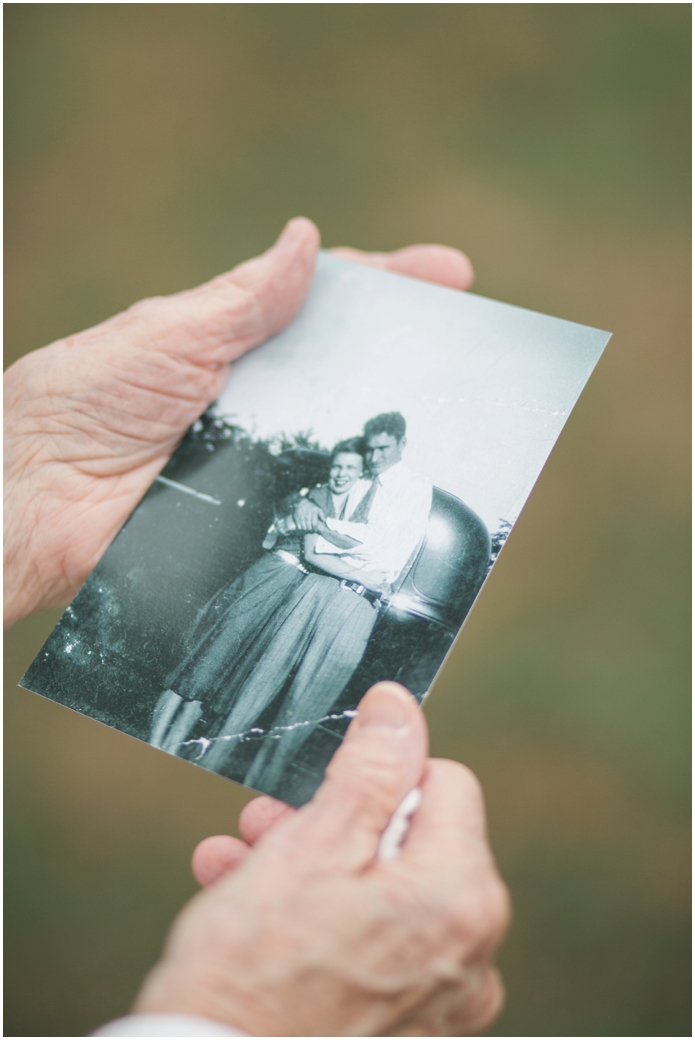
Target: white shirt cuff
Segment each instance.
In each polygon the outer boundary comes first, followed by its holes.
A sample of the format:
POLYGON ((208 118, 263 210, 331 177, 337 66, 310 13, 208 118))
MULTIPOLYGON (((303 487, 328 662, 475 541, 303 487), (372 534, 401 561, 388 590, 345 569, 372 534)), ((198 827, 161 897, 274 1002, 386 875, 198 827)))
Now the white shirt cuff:
POLYGON ((251 1034, 236 1029, 228 1025, 205 1018, 182 1014, 147 1013, 130 1015, 111 1022, 98 1029, 90 1035, 97 1037, 147 1037, 151 1036, 170 1037, 247 1037, 251 1034))
POLYGON ((328 528, 340 534, 348 535, 361 544, 368 538, 370 531, 366 524, 343 520, 331 517, 327 517, 324 522, 328 528))
POLYGON ((318 535, 315 543, 314 552, 317 554, 324 554, 339 555, 348 554, 351 550, 341 548, 330 542, 321 535, 318 535))

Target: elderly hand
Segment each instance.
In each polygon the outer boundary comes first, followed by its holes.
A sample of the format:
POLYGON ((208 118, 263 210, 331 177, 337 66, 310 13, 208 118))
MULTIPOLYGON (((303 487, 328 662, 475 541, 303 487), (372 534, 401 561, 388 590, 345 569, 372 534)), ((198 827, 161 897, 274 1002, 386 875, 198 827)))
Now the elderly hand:
POLYGON ((147 979, 135 1009, 141 1012, 178 1012, 210 1018, 261 1036, 476 1035, 494 1019, 502 1003, 502 986, 490 960, 508 921, 508 899, 487 843, 482 795, 474 776, 459 763, 428 759, 425 720, 415 700, 397 684, 381 683, 367 694, 313 801, 297 812, 264 797, 246 807, 243 829, 251 845, 223 835, 205 840, 194 853, 194 870, 210 887, 193 899, 174 924, 163 958, 147 979), (398 858, 385 863, 375 859, 380 836, 404 795, 419 783, 423 799, 398 858))
MULTIPOLYGON (((100 325, 25 356, 5 374, 6 463, 5 625, 34 611, 70 601, 192 423, 221 392, 230 362, 284 327, 298 311, 309 287, 320 239, 313 223, 300 217, 290 222, 271 250, 198 288, 165 297, 144 300, 100 325)), ((416 246, 390 254, 363 254, 353 250, 339 251, 351 259, 463 289, 473 281, 469 262, 460 252, 440 246, 416 246)))

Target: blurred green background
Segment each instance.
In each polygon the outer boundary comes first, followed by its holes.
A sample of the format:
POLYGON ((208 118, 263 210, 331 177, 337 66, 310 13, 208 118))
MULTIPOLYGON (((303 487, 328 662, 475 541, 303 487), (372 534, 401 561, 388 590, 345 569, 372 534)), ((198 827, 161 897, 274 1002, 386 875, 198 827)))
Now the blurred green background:
MULTIPOLYGON (((513 896, 516 918, 500 959, 509 1000, 494 1035, 689 1035, 689 686, 688 682, 689 94, 690 4, 6 5, 6 361, 104 318, 139 298, 191 286, 268 246, 287 218, 302 212, 319 223, 325 244, 387 249, 418 241, 441 241, 466 250, 476 266, 478 293, 610 330, 615 334, 476 606, 427 708, 434 752, 470 763, 486 787, 493 845, 513 896)), ((240 788, 15 687, 57 617, 55 611, 17 624, 7 639, 6 1036, 79 1035, 126 1010, 177 909, 194 889, 187 863, 195 840, 232 827, 248 795, 240 788)))

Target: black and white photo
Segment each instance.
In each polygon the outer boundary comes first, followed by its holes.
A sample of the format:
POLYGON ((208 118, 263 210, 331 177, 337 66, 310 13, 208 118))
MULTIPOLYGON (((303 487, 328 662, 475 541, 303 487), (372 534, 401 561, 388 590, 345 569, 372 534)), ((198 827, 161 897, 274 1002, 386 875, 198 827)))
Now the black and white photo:
POLYGON ((299 806, 312 796, 365 691, 377 680, 395 679, 423 701, 609 336, 603 332, 322 255, 308 300, 292 326, 234 365, 227 388, 191 430, 91 575, 23 679, 23 685, 189 761, 299 806))

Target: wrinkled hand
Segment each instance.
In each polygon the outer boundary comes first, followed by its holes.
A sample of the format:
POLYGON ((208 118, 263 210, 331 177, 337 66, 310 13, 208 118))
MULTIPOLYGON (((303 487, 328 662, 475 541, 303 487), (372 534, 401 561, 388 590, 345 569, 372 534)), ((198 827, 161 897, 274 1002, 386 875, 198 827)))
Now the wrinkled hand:
POLYGON ((427 760, 427 735, 423 715, 413 698, 394 683, 382 683, 367 694, 313 801, 297 812, 265 797, 249 803, 241 823, 249 844, 223 835, 207 839, 196 850, 193 867, 199 879, 210 886, 190 903, 175 923, 163 958, 147 979, 135 1009, 142 1012, 179 1012, 208 1017, 261 1036, 416 1035, 476 1035, 492 1021, 502 1004, 502 986, 489 961, 507 925, 509 903, 487 843, 480 785, 465 767, 445 760, 427 760), (399 857, 387 863, 374 860, 380 835, 403 796, 419 783, 424 794, 399 857))
MULTIPOLYGON (((229 363, 286 326, 300 308, 309 287, 319 244, 318 231, 310 221, 300 218, 291 221, 271 250, 198 288, 170 296, 144 300, 100 325, 25 356, 5 374, 6 465, 5 625, 34 611, 70 601, 190 426, 223 389, 229 363)), ((354 260, 463 289, 473 281, 469 262, 460 252, 437 246, 416 246, 391 254, 365 254, 349 250, 339 251, 354 260)))

